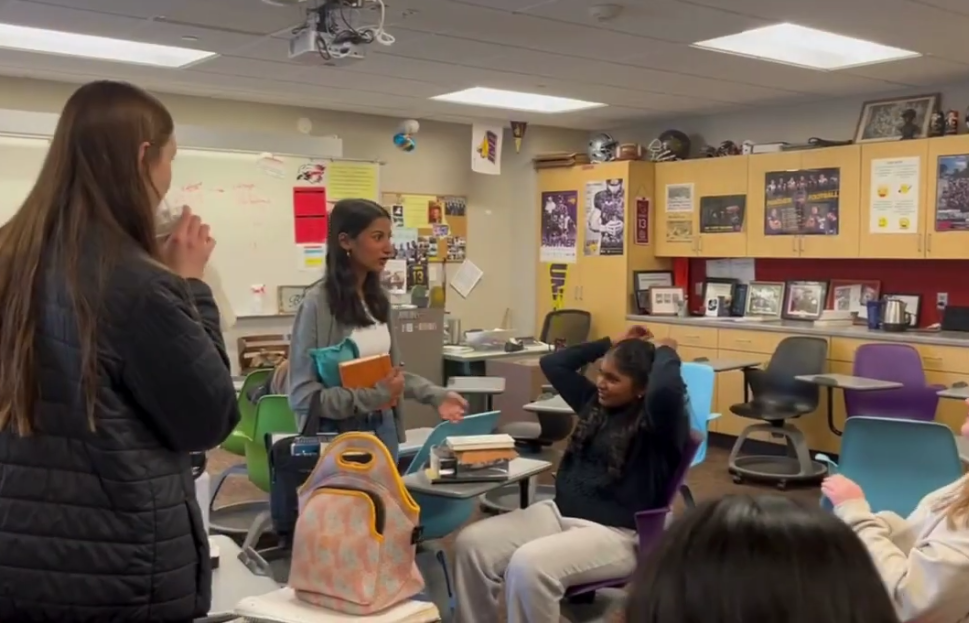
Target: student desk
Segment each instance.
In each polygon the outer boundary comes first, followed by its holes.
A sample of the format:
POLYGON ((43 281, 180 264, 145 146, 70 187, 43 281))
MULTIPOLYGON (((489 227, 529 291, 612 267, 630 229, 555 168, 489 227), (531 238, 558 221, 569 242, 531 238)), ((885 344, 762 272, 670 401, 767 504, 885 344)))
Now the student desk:
POLYGON ((253 574, 239 558, 241 548, 227 536, 217 535, 209 538, 211 544, 219 549, 219 566, 212 572, 212 601, 209 616, 195 620, 199 623, 223 621, 234 612, 237 604, 244 598, 269 593, 279 589, 280 585, 270 578, 253 574))
POLYGON ((963 385, 959 386, 954 386, 938 392, 938 395, 942 398, 958 400, 969 400, 969 385, 963 385))
POLYGON ((520 501, 523 508, 529 506, 528 485, 529 479, 550 469, 552 465, 547 461, 524 458, 516 458, 509 464, 509 476, 507 480, 496 482, 433 484, 428 478, 425 469, 403 477, 403 481, 408 490, 426 495, 454 499, 471 499, 482 495, 488 492, 518 482, 520 490, 520 501))
POLYGON ((475 350, 464 347, 445 346, 443 351, 444 377, 445 384, 451 376, 487 376, 486 365, 488 361, 529 356, 540 356, 548 353, 551 349, 547 344, 530 346, 520 351, 508 352, 499 349, 491 350, 475 350))
POLYGON ((843 432, 836 428, 834 418, 834 408, 833 391, 835 387, 843 390, 864 391, 876 391, 902 388, 903 384, 897 382, 874 379, 844 374, 825 373, 826 374, 800 375, 793 377, 798 380, 814 384, 825 388, 827 395, 827 420, 829 428, 834 435, 841 436, 843 432))
POLYGON ((506 385, 506 378, 500 377, 451 376, 447 382, 447 389, 471 398, 471 413, 486 412, 493 410, 493 397, 504 392, 506 385), (476 404, 480 402, 484 404, 476 404))

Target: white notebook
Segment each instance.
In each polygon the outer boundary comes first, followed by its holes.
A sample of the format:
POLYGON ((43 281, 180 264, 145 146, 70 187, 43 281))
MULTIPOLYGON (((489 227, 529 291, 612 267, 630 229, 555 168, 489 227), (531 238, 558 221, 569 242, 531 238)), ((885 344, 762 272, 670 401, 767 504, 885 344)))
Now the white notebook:
POLYGON ((476 435, 447 437, 446 442, 447 446, 453 451, 458 452, 462 451, 500 449, 515 448, 515 439, 508 434, 488 434, 486 435, 476 435))
POLYGON ((235 613, 248 623, 356 623, 364 620, 370 623, 434 623, 440 620, 440 616, 434 603, 417 601, 408 601, 383 612, 371 615, 353 615, 336 613, 298 600, 292 588, 284 588, 261 596, 244 598, 237 606, 235 613))

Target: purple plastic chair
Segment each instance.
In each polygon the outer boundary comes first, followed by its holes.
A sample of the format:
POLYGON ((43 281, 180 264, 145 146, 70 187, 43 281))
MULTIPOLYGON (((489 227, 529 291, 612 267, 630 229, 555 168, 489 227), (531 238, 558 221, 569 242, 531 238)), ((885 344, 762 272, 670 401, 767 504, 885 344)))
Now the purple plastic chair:
POLYGON ((853 367, 853 376, 903 383, 903 387, 895 389, 868 391, 843 390, 847 416, 868 416, 926 421, 934 421, 939 399, 937 393, 946 388, 941 385, 927 385, 921 359, 916 349, 909 345, 880 343, 862 345, 857 349, 853 367))
MULTIPOLYGON (((680 464, 675 472, 665 496, 666 504, 663 508, 641 511, 635 514, 636 527, 639 544, 638 551, 640 557, 645 557, 656 544, 664 531, 666 520, 676 496, 685 480, 695 454, 704 440, 704 436, 692 429, 680 464)), ((600 589, 625 586, 630 580, 629 576, 614 579, 574 586, 566 590, 566 598, 571 599, 583 596, 587 598, 594 596, 594 592, 600 589)))

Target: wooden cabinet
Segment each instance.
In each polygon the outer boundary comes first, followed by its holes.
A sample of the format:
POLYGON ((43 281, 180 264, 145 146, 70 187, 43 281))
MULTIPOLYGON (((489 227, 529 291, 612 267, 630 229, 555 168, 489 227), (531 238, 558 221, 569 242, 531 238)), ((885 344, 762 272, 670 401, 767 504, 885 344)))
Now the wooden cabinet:
POLYGON ((929 207, 930 194, 928 180, 934 168, 929 159, 929 140, 902 141, 865 144, 861 146, 859 245, 860 257, 884 259, 920 259, 925 257, 927 232, 932 222, 928 214, 934 215, 934 210, 929 207), (896 159, 901 158, 919 158, 918 199, 919 212, 911 233, 877 234, 877 223, 872 223, 871 205, 872 193, 880 190, 872 188, 872 167, 874 161, 896 159))
POLYGON ((797 257, 799 252, 799 236, 777 235, 770 236, 765 234, 764 225, 767 212, 765 186, 765 177, 767 173, 778 171, 795 170, 801 168, 802 151, 753 155, 748 158, 747 227, 747 248, 749 257, 762 258, 778 258, 797 257))
POLYGON ((748 174, 748 253, 751 257, 780 258, 800 257, 805 258, 850 258, 859 256, 859 212, 857 208, 860 197, 860 167, 861 149, 858 145, 749 156, 748 174), (766 175, 770 172, 822 168, 839 168, 839 190, 838 235, 767 235, 764 230, 764 223, 767 211, 764 188, 766 175))
POLYGON ((926 240, 926 257, 932 259, 966 259, 969 246, 969 231, 938 231, 937 226, 938 197, 944 189, 940 187, 938 176, 941 158, 946 156, 961 155, 969 156, 969 135, 929 139, 928 170, 928 198, 925 222, 926 240))
POLYGON ((747 177, 748 157, 726 157, 722 158, 711 158, 659 164, 655 168, 657 200, 656 219, 656 255, 663 257, 697 256, 702 257, 747 257, 747 231, 722 233, 702 233, 700 225, 700 202, 703 197, 738 195, 747 195, 747 177), (668 241, 667 236, 669 223, 666 202, 666 185, 688 183, 693 184, 693 211, 688 217, 694 234, 690 241, 668 241))
MULTIPOLYGON (((535 211, 535 218, 539 220, 536 260, 538 264, 536 287, 536 326, 541 326, 547 313, 555 308, 552 293, 550 269, 554 264, 558 272, 564 264, 566 277, 561 308, 586 310, 592 314, 591 339, 617 334, 626 324, 625 316, 632 311, 632 271, 637 270, 669 270, 670 260, 656 258, 653 245, 635 245, 636 197, 654 197, 654 167, 652 163, 635 161, 539 170, 536 206, 542 206, 542 193, 573 191, 577 194, 575 222, 577 231, 576 256, 572 262, 541 261, 541 208, 535 211), (609 179, 621 179, 624 187, 625 217, 624 247, 622 255, 600 255, 597 247, 586 249, 587 220, 588 216, 586 191, 588 183, 603 182, 609 179)), ((649 221, 656 221, 652 213, 649 221)))

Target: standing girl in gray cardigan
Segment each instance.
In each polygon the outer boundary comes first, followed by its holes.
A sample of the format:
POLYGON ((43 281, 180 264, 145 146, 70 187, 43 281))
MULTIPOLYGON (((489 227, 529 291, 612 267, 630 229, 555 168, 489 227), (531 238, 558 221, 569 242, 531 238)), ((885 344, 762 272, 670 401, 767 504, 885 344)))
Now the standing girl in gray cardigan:
POLYGON ((297 313, 292 333, 289 380, 289 401, 302 427, 311 413, 321 417, 321 432, 344 432, 355 430, 373 432, 396 458, 398 445, 405 437, 398 407, 387 409, 380 408, 403 397, 436 406, 442 419, 459 420, 464 414, 468 404, 462 397, 402 369, 396 348, 390 316, 390 302, 380 282, 380 276, 388 260, 393 257, 391 217, 388 212, 375 202, 359 199, 347 199, 337 203, 329 216, 325 278, 308 290, 297 313), (354 342, 361 358, 389 353, 395 367, 389 376, 373 388, 357 389, 323 386, 310 355, 311 350, 340 344, 347 337, 354 342))

